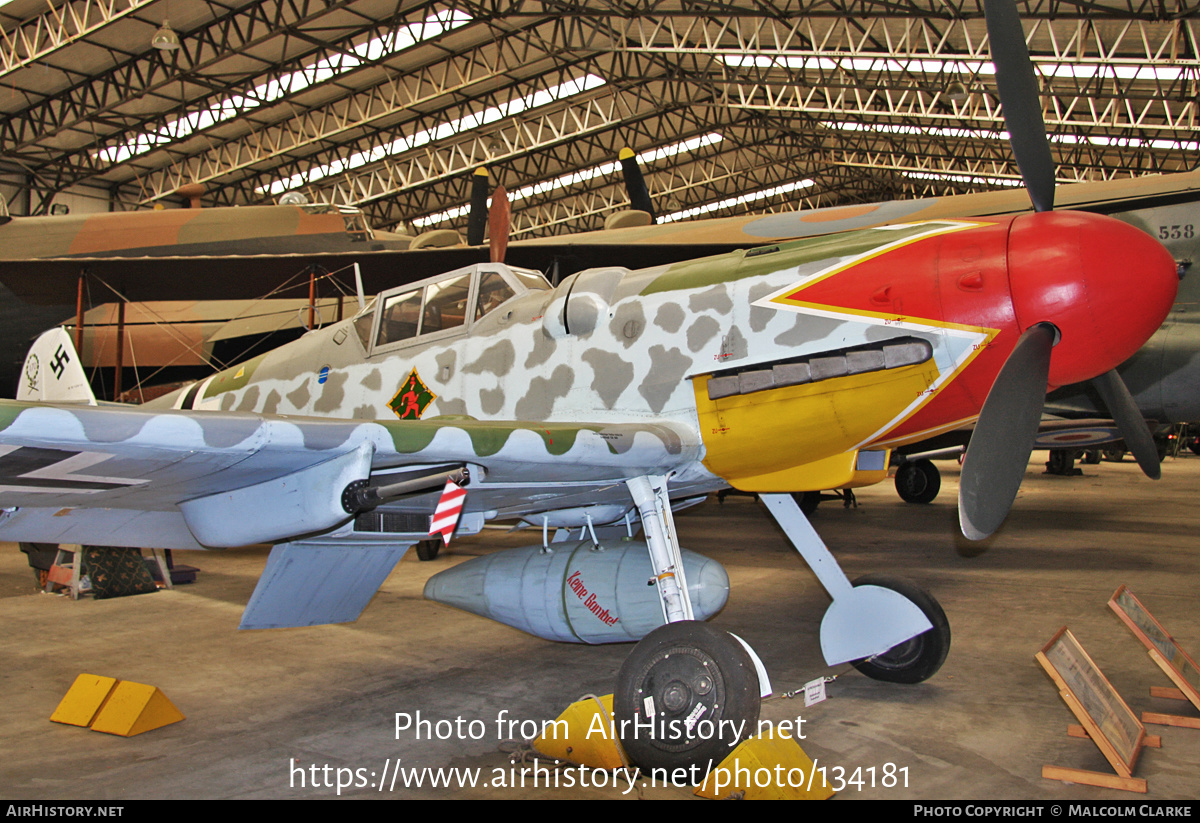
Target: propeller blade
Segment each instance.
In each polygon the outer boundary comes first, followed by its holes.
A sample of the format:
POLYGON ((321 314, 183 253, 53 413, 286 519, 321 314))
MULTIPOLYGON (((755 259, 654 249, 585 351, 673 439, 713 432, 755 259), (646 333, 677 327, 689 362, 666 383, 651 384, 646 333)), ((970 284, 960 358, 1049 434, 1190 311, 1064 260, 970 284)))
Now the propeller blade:
POLYGON ((511 210, 506 189, 502 186, 498 186, 493 194, 491 207, 488 213, 488 228, 491 262, 504 262, 508 243, 511 220, 511 210))
POLYGON ((1013 152, 1036 212, 1053 210, 1055 182, 1055 165, 1051 155, 1043 117, 1039 89, 1014 0, 983 0, 997 88, 1013 152))
POLYGON ((652 223, 656 223, 656 217, 644 178, 634 152, 630 148, 626 147, 619 152, 619 159, 621 163, 627 193, 632 209, 644 211, 650 214, 652 223))
POLYGON ((1161 478, 1161 465, 1153 438, 1140 411, 1119 374, 1114 369, 1096 377, 1092 382, 1119 428, 1127 446, 1134 455, 1144 473, 1149 477, 1156 480, 1161 478))
POLYGON ((963 534, 972 541, 989 537, 1003 523, 1017 494, 1037 435, 1046 393, 1051 351, 1055 341, 1056 331, 1052 325, 1043 323, 1032 326, 1022 334, 990 389, 968 446, 962 468, 959 496, 959 520, 963 534))
POLYGON ((487 202, 489 178, 487 169, 481 167, 475 171, 472 180, 470 207, 468 222, 467 243, 470 247, 481 245, 484 241, 489 219, 487 202))

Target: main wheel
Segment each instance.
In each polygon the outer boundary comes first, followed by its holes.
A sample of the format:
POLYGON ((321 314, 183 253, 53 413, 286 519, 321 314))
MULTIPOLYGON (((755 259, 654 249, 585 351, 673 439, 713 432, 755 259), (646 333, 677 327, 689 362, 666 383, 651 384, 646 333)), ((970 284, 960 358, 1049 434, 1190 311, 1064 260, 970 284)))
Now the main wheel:
POLYGON ((430 561, 435 559, 439 554, 443 541, 439 538, 435 539, 419 541, 415 547, 419 561, 430 561))
POLYGON ((921 459, 903 463, 897 469, 894 483, 899 496, 906 502, 920 504, 930 504, 936 497, 940 489, 940 473, 930 460, 921 459))
POLYGON ((853 582, 855 586, 872 585, 896 591, 921 609, 932 625, 931 629, 878 655, 853 662, 854 667, 867 676, 881 681, 911 684, 922 682, 937 672, 945 661, 951 642, 951 633, 948 621, 942 608, 932 596, 908 580, 884 574, 864 575, 853 582))
POLYGON ((620 669, 614 697, 614 713, 622 745, 633 762, 644 769, 689 767, 696 763, 706 770, 720 762, 738 742, 756 733, 760 707, 759 681, 752 659, 739 642, 729 634, 697 621, 682 621, 661 626, 640 641, 620 669))
POLYGON ((794 492, 793 496, 802 512, 807 517, 811 517, 817 510, 822 499, 820 491, 794 492))

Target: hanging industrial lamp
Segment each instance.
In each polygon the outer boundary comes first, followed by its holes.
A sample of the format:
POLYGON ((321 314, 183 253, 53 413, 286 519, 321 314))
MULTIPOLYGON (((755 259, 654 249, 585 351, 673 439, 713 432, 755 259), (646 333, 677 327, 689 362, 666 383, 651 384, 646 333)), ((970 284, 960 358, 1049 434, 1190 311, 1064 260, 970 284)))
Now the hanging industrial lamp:
POLYGON ((156 31, 152 38, 151 43, 153 48, 163 51, 173 51, 180 48, 180 42, 177 34, 170 28, 168 20, 164 19, 162 26, 156 31))

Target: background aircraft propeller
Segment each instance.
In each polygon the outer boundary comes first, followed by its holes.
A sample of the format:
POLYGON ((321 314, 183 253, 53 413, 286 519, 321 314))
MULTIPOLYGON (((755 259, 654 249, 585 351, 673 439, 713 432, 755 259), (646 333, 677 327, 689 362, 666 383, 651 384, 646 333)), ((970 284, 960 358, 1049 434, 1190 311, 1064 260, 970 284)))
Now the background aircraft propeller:
POLYGON ((657 219, 642 172, 632 149, 627 147, 620 150, 619 154, 625 185, 631 208, 647 212, 651 218, 651 222, 655 223, 657 219))
POLYGON ((491 207, 488 212, 488 228, 491 262, 503 262, 506 254, 511 224, 511 209, 506 189, 502 186, 498 186, 492 196, 491 207))
MULTIPOLYGON (((963 463, 959 496, 960 525, 965 536, 973 540, 985 539, 1001 525, 1015 499, 1033 447, 1045 400, 1052 348, 1059 333, 1052 324, 1036 321, 1025 330, 999 373, 982 408, 963 463)), ((1055 165, 1049 149, 1038 86, 1014 0, 984 0, 992 59, 995 66, 997 89, 1015 157, 1036 212, 1051 211, 1054 203, 1055 165)), ((1145 422, 1118 374, 1111 370, 1093 381, 1143 471, 1156 480, 1160 475, 1156 449, 1145 422)))
POLYGON ((468 218, 467 245, 472 246, 482 245, 489 222, 488 203, 488 197, 489 177, 487 169, 481 167, 474 172, 472 180, 469 217, 468 218))
POLYGON ((494 262, 504 262, 511 228, 511 209, 506 189, 499 185, 492 195, 490 208, 488 203, 489 195, 489 174, 486 168, 481 167, 474 172, 472 179, 470 207, 468 219, 467 246, 480 246, 487 238, 489 246, 489 261, 494 262))

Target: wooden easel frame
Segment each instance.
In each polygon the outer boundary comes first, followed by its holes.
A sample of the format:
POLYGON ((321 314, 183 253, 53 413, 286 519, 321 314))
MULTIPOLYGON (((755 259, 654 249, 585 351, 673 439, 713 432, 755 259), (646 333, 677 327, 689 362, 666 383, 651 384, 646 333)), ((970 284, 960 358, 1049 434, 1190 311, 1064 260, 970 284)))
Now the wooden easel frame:
POLYGON ((55 559, 47 575, 44 591, 48 593, 56 592, 56 586, 64 586, 72 600, 78 600, 85 592, 91 590, 84 588, 82 577, 82 567, 84 562, 82 546, 75 544, 60 544, 57 548, 55 559))
POLYGON ((1082 725, 1069 727, 1070 736, 1091 738, 1113 768, 1116 775, 1055 766, 1043 765, 1043 778, 1143 793, 1148 791, 1146 780, 1133 777, 1133 771, 1143 746, 1157 747, 1161 745, 1160 737, 1146 735, 1145 728, 1067 628, 1063 626, 1035 657, 1058 688, 1061 697, 1082 725))
MULTIPOLYGON (((1130 590, 1123 584, 1113 594, 1107 605, 1146 648, 1150 657, 1174 684, 1175 688, 1151 687, 1150 696, 1188 701, 1200 712, 1200 668, 1130 590), (1188 681, 1187 670, 1196 673, 1197 685, 1188 681), (1131 609, 1141 613, 1131 613, 1131 609)), ((1200 718, 1143 711, 1141 718, 1144 723, 1200 729, 1200 718)))

